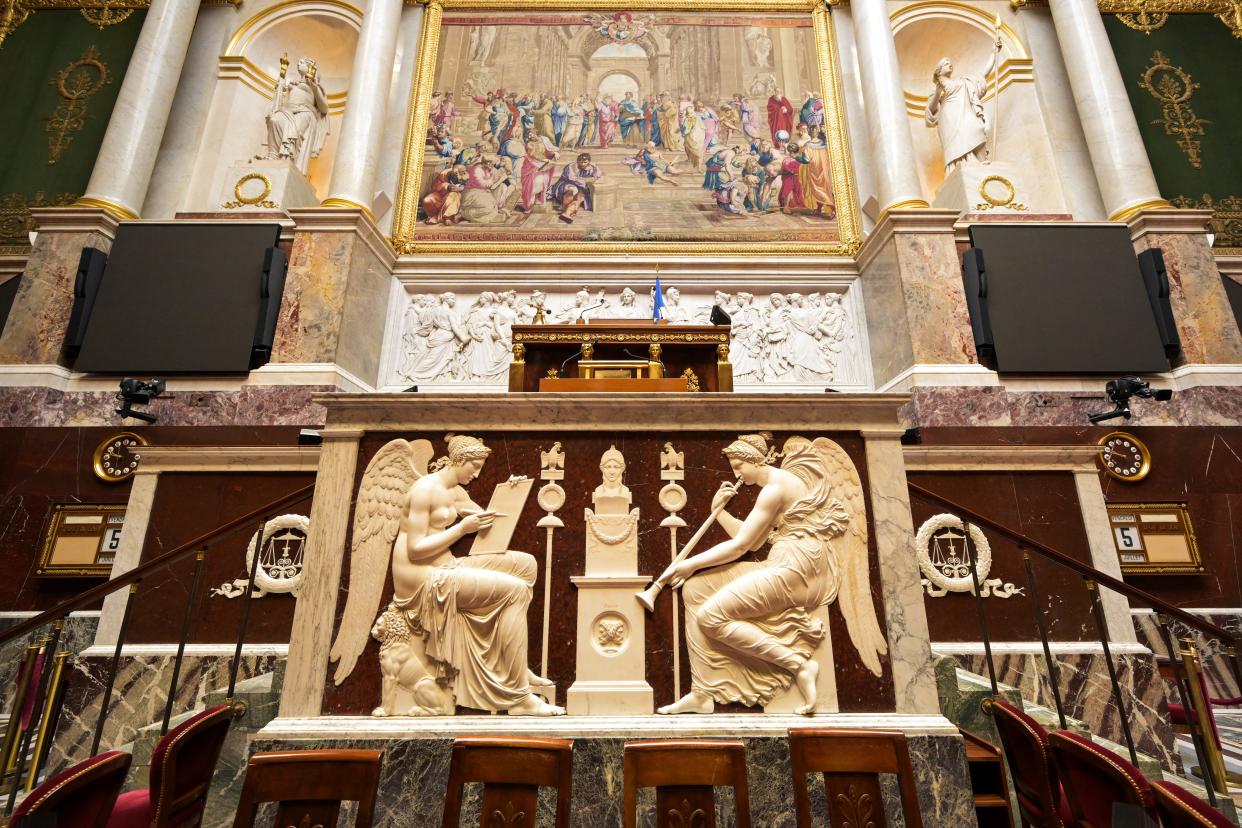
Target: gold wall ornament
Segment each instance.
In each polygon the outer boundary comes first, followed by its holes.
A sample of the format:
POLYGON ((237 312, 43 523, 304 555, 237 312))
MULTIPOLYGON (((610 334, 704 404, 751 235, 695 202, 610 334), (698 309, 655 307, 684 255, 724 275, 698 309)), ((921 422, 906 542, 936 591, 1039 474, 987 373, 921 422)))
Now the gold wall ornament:
MULTIPOLYGON (((840 57, 831 19, 832 0, 552 0, 415 0, 426 5, 419 48, 409 102, 401 166, 394 206, 390 243, 398 255, 441 254, 508 254, 513 255, 650 253, 770 255, 775 252, 790 254, 854 256, 862 246, 863 232, 846 119, 840 57), (445 11, 589 12, 594 11, 662 12, 672 14, 683 12, 805 13, 811 17, 817 75, 824 108, 824 129, 827 135, 830 177, 837 206, 838 241, 733 241, 726 238, 685 241, 647 241, 628 236, 620 239, 607 234, 598 241, 517 241, 419 240, 418 213, 431 102, 445 11)), ((927 207, 927 202, 921 200, 914 206, 927 207)))
POLYGON ((686 368, 681 375, 686 381, 687 391, 692 392, 702 392, 701 383, 699 378, 692 369, 686 368))
POLYGON ((89 100, 111 82, 111 76, 96 47, 92 43, 80 57, 63 67, 49 82, 56 90, 61 99, 51 116, 46 118, 48 137, 48 165, 54 165, 73 141, 75 132, 79 132, 84 128, 88 114, 89 100))
POLYGON ((278 204, 268 199, 272 191, 272 182, 266 175, 254 172, 241 176, 236 183, 234 189, 235 200, 222 204, 225 209, 238 209, 244 206, 254 206, 272 209, 278 208, 278 204), (263 190, 256 196, 248 196, 244 194, 243 187, 253 181, 257 181, 261 183, 263 190))
POLYGON ((1014 186, 1010 180, 1002 176, 993 174, 986 177, 980 181, 978 192, 985 202, 976 205, 973 209, 978 212, 986 211, 996 207, 1005 207, 1017 211, 1027 211, 1028 207, 1022 203, 1015 201, 1016 191, 1014 186), (989 184, 999 184, 1004 187, 1003 195, 998 196, 988 189, 989 184))
MULTIPOLYGON (((43 10, 78 10, 86 22, 101 29, 125 21, 134 11, 149 8, 152 0, 0 0, 0 49, 10 34, 26 21, 33 12, 43 10)), ((202 0, 202 5, 226 5, 236 7, 241 6, 241 0, 202 0)))
POLYGON ((73 193, 60 193, 49 196, 42 191, 37 191, 32 200, 23 193, 13 192, 0 195, 0 253, 23 253, 29 251, 29 233, 35 229, 31 214, 31 208, 65 206, 73 203, 76 197, 73 193))
POLYGON ((1156 51, 1138 83, 1162 104, 1162 118, 1150 123, 1163 125, 1166 135, 1176 136, 1176 143, 1186 155, 1192 167, 1199 169, 1202 165, 1199 151, 1200 143, 1197 137, 1205 134, 1204 127, 1212 122, 1196 116, 1189 103, 1194 91, 1200 86, 1182 68, 1172 65, 1162 52, 1156 51))
POLYGON ((1183 209, 1204 209, 1213 211, 1213 216, 1210 222, 1210 231, 1214 236, 1213 249, 1219 253, 1225 251, 1236 251, 1242 255, 1242 196, 1227 196, 1217 200, 1210 194, 1204 193, 1200 199, 1193 199, 1185 196, 1181 196, 1171 199, 1171 204, 1175 207, 1183 209))
POLYGON ((1170 15, 1166 12, 1151 12, 1144 10, 1133 13, 1120 13, 1115 16, 1118 20, 1129 28, 1149 34, 1153 31, 1161 29, 1167 22, 1170 15))
MULTIPOLYGON (((1133 25, 1126 19, 1120 19, 1123 24, 1141 31, 1149 31, 1161 28, 1170 14, 1213 14, 1237 37, 1242 39, 1242 0, 1097 0, 1100 13, 1116 15, 1120 18, 1127 17, 1136 22, 1144 22, 1152 28, 1146 29, 1133 25)), ((1049 0, 1010 0, 1010 5, 1013 10, 1036 7, 1046 7, 1049 0)))

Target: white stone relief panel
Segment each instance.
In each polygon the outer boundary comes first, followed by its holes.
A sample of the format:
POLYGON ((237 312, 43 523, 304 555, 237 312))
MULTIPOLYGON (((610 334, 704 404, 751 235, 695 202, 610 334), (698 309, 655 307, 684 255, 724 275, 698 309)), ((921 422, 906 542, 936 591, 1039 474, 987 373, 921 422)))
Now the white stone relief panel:
MULTIPOLYGON (((464 389, 505 390, 511 354, 512 325, 532 323, 541 309, 543 322, 566 324, 588 319, 651 319, 653 290, 649 286, 600 288, 584 287, 578 291, 484 290, 475 292, 421 291, 414 285, 404 285, 395 292, 397 307, 390 320, 384 386, 392 390, 416 385, 422 390, 464 389)), ((668 284, 664 289, 664 318, 671 324, 708 324, 712 306, 719 305, 732 319, 731 361, 737 390, 818 390, 828 387, 846 390, 865 390, 871 386, 864 339, 860 338, 858 296, 845 286, 831 285, 816 291, 741 291, 690 292, 668 284)))

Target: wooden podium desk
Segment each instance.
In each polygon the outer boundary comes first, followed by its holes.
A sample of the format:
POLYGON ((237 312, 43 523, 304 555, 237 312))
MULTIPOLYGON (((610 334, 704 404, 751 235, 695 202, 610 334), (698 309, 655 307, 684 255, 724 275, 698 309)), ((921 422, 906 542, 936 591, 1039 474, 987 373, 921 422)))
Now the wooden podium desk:
POLYGON ((601 320, 585 324, 513 325, 513 355, 509 376, 509 391, 550 390, 556 383, 540 388, 542 379, 584 379, 589 368, 579 366, 579 361, 629 363, 635 370, 635 376, 647 379, 685 378, 689 390, 714 391, 733 391, 732 367, 729 358, 730 326, 656 324, 626 320, 601 320))

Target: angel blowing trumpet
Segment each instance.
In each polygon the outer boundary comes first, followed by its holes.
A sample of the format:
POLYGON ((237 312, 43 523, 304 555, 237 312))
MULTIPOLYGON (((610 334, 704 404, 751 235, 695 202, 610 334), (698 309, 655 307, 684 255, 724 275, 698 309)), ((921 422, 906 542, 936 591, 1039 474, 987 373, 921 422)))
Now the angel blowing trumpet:
POLYGON ((722 450, 742 484, 760 486, 754 508, 741 520, 724 509, 739 484, 725 482, 714 496, 712 516, 731 537, 697 555, 687 556, 706 524, 654 584, 681 582, 693 689, 678 702, 658 709, 661 714, 712 713, 716 702, 765 703, 795 682, 804 702, 796 712, 814 713, 819 699, 817 650, 828 634, 816 612, 837 599, 851 639, 864 665, 878 677, 887 645, 871 598, 864 496, 858 472, 846 452, 831 439, 790 437, 778 456, 769 446, 770 434, 743 435, 722 450), (737 561, 746 553, 767 545, 771 548, 765 561, 737 561), (780 467, 770 464, 780 456, 780 467))

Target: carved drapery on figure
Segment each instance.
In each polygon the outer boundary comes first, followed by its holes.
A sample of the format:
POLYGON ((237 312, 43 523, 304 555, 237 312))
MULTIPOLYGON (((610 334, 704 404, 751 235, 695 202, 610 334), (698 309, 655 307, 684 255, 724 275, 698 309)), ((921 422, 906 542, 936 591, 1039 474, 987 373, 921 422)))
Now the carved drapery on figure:
POLYGON ((999 55, 999 40, 988 65, 978 76, 954 76, 955 68, 949 57, 942 58, 933 72, 934 89, 928 99, 924 112, 926 126, 937 128, 942 147, 946 175, 967 161, 988 161, 986 148, 988 121, 983 104, 989 78, 999 55))
POLYGON ((863 664, 876 676, 882 675, 881 658, 888 650, 871 596, 865 502, 858 471, 841 446, 826 438, 790 437, 784 444, 779 468, 770 464, 779 455, 766 444, 771 435, 750 434, 723 449, 741 483, 761 487, 754 508, 743 521, 722 510, 738 484, 724 483, 712 503, 730 539, 671 566, 665 574, 675 582, 684 581, 685 624, 692 679, 691 692, 659 713, 711 713, 716 703, 739 702, 749 705, 769 702, 777 693, 795 683, 804 700, 798 713, 816 712, 818 668, 814 655, 827 633, 815 610, 836 601, 845 619, 850 638, 863 664), (769 545, 768 557, 762 561, 737 561, 742 554, 769 545))
POLYGON ((534 557, 514 551, 456 557, 449 547, 465 535, 489 528, 498 515, 473 503, 462 487, 477 477, 490 451, 477 437, 448 436, 448 455, 427 470, 433 451, 429 440, 393 440, 380 449, 369 462, 359 489, 354 519, 348 600, 330 657, 338 663, 334 678, 338 685, 350 676, 366 643, 367 631, 380 642, 381 702, 374 716, 452 714, 456 704, 515 715, 558 715, 564 710, 537 699, 531 685, 548 683, 530 672, 527 665, 527 613, 537 572, 534 557), (394 584, 393 599, 372 626, 390 565, 394 584))
MULTIPOLYGON (((613 296, 583 288, 561 309, 546 308, 547 298, 540 290, 521 300, 516 291, 485 291, 461 308, 456 293, 412 295, 404 312, 395 369, 398 383, 505 383, 512 350, 512 324, 534 322, 541 307, 547 319, 574 323, 584 310, 602 301, 604 306, 586 312, 589 319, 651 319, 651 299, 628 287, 613 296)), ((720 306, 732 319, 730 354, 735 381, 743 385, 775 382, 861 384, 864 380, 855 364, 856 328, 840 293, 774 293, 762 300, 745 291, 690 298, 671 287, 666 289, 665 309, 671 323, 708 324, 712 306, 720 306)))
POLYGON ((266 117, 267 129, 267 144, 266 159, 288 159, 303 173, 307 173, 309 161, 319 155, 327 138, 329 127, 329 109, 326 95, 317 78, 316 62, 312 59, 304 57, 296 64, 297 78, 288 79, 286 59, 282 59, 280 75, 277 81, 271 110, 266 117))

